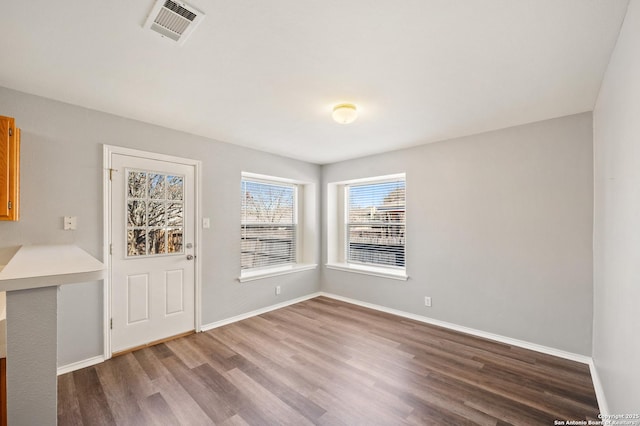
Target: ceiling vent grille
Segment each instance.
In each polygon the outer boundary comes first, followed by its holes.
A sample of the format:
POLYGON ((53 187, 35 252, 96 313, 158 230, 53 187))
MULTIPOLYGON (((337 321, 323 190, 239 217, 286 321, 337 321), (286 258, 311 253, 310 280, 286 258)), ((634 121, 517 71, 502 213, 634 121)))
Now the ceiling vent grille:
POLYGON ((206 15, 186 3, 169 0, 158 0, 155 4, 144 25, 144 27, 156 32, 162 36, 176 42, 182 45, 206 15))

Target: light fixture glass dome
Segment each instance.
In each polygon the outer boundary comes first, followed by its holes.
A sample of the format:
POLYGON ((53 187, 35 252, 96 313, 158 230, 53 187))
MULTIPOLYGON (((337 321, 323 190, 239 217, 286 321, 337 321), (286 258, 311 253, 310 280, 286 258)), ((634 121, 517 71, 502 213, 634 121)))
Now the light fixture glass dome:
POLYGON ((334 106, 332 116, 335 121, 341 124, 347 124, 351 123, 356 120, 357 116, 357 110, 355 105, 348 103, 345 103, 334 106))

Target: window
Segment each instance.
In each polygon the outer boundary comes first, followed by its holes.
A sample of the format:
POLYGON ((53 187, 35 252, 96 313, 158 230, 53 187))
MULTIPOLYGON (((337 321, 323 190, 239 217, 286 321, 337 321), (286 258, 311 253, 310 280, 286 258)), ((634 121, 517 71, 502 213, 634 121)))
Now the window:
POLYGON ((404 173, 332 183, 327 184, 327 267, 331 269, 359 273, 400 280, 407 280, 406 266, 406 177, 404 173))
POLYGON ((168 175, 151 171, 144 171, 127 169, 127 221, 127 246, 126 257, 152 256, 184 253, 183 247, 184 205, 184 176, 168 175))
POLYGON ((243 178, 241 186, 241 270, 247 270, 294 264, 297 260, 297 185, 277 182, 273 182, 243 178))
POLYGON ((405 264, 405 183, 403 179, 395 181, 348 185, 346 191, 347 201, 346 244, 347 262, 377 265, 388 267, 404 268, 405 264))

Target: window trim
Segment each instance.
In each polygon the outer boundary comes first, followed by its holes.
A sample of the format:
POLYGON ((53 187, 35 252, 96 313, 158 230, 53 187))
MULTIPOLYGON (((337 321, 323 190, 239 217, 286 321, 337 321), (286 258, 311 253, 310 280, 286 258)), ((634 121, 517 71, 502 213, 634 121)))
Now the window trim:
POLYGON ((311 226, 315 226, 315 184, 292 179, 247 172, 241 172, 241 182, 245 180, 274 185, 290 185, 294 187, 294 218, 296 245, 295 259, 293 263, 282 264, 246 269, 240 269, 240 275, 238 279, 240 283, 314 269, 318 266, 315 261, 315 246, 316 236, 311 226))
POLYGON ((390 266, 349 262, 347 250, 348 239, 346 234, 348 225, 349 204, 347 199, 348 195, 348 186, 366 184, 382 183, 403 180, 407 188, 406 172, 393 174, 355 179, 329 183, 327 189, 327 261, 324 265, 329 269, 357 273, 404 281, 408 280, 406 254, 407 243, 406 230, 407 222, 405 216, 405 267, 390 266))
POLYGON ((379 267, 356 263, 327 263, 325 266, 329 269, 337 270, 368 275, 404 281, 408 280, 409 277, 406 273, 406 269, 386 267, 379 267))
POLYGON ((317 264, 289 264, 287 265, 280 265, 264 268, 260 268, 252 270, 246 270, 242 271, 241 275, 237 280, 242 283, 266 278, 273 277, 315 269, 317 268, 317 264))

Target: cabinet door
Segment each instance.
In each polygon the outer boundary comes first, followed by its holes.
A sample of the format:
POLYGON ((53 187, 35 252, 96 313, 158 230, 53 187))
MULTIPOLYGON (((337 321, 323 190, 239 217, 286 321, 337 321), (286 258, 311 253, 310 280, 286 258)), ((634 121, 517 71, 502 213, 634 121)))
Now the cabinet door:
POLYGON ((0 220, 5 220, 16 221, 19 217, 19 150, 20 132, 15 126, 15 120, 12 118, 0 116, 0 220))

